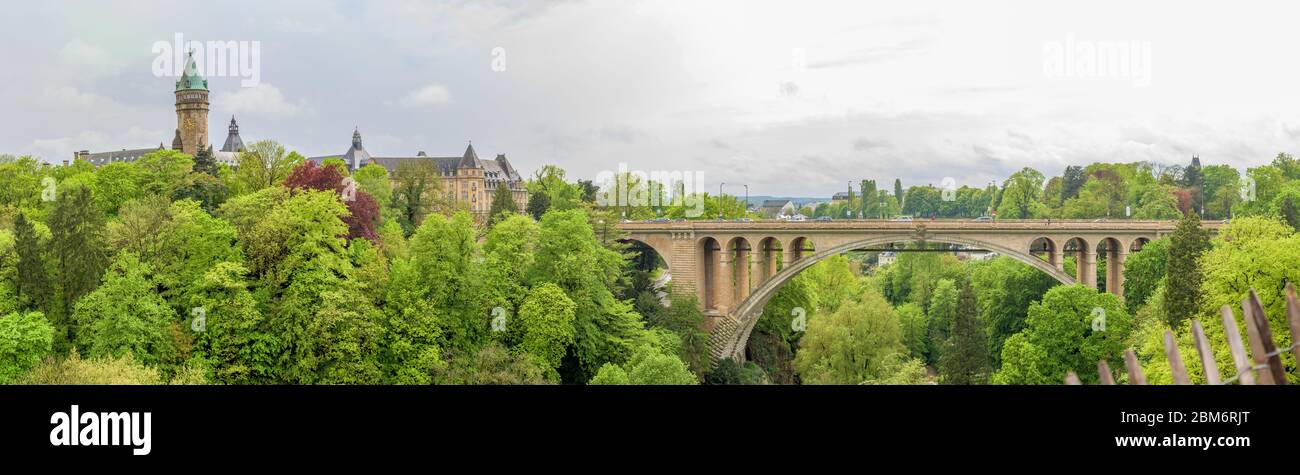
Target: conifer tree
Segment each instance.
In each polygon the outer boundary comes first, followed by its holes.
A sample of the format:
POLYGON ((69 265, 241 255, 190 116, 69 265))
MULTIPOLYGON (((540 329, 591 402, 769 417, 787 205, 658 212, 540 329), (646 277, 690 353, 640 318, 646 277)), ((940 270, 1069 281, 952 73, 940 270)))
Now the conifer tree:
POLYGON ((48 313, 48 306, 50 295, 50 283, 45 264, 42 246, 32 224, 23 213, 19 213, 14 223, 15 245, 18 259, 15 280, 19 309, 26 310, 36 310, 48 313))
POLYGON ((219 178, 219 169, 215 160, 213 151, 211 145, 198 151, 194 158, 193 171, 197 173, 205 173, 215 177, 219 178))
POLYGON ((940 374, 942 384, 984 384, 989 374, 989 363, 985 334, 978 317, 978 305, 972 284, 967 280, 962 283, 955 316, 950 336, 940 359, 940 374))
POLYGON ((83 186, 75 190, 61 192, 49 224, 52 233, 50 249, 56 271, 58 294, 57 306, 52 313, 52 320, 56 327, 55 348, 61 352, 75 336, 75 326, 71 320, 75 302, 96 288, 107 265, 107 256, 105 246, 105 219, 100 208, 95 203, 90 189, 83 186))
POLYGON ((500 182, 497 186, 494 192, 489 214, 491 223, 503 218, 500 216, 503 212, 512 214, 520 212, 513 198, 510 188, 506 182, 500 182))
POLYGON ((1184 320, 1193 316, 1198 312, 1201 301, 1201 288, 1202 276, 1199 260, 1200 255, 1210 246, 1206 232, 1200 228, 1200 218, 1193 212, 1189 212, 1181 219, 1170 238, 1169 256, 1166 262, 1166 277, 1165 312, 1166 318, 1171 327, 1175 327, 1184 320))

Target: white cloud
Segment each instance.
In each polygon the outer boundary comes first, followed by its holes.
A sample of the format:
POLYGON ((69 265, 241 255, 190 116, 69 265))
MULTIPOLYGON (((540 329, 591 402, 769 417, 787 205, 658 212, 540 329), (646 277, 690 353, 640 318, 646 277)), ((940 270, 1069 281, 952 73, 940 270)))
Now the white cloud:
POLYGON ((278 119, 295 118, 314 115, 315 110, 304 101, 290 102, 278 88, 268 83, 263 83, 259 86, 238 88, 234 93, 220 93, 211 99, 214 108, 218 107, 237 115, 246 115, 263 118, 278 119))
POLYGON ((40 101, 43 106, 55 108, 79 110, 85 111, 115 106, 113 101, 95 94, 82 91, 76 87, 67 85, 60 86, 56 85, 51 85, 40 90, 40 101))
POLYGON ((59 52, 59 59, 66 67, 73 68, 83 74, 88 74, 96 76, 102 76, 116 73, 122 70, 125 64, 108 49, 101 45, 88 42, 80 38, 74 38, 65 44, 59 52))
POLYGON ((103 152, 116 150, 154 147, 163 143, 163 138, 171 136, 163 131, 146 129, 139 127, 133 127, 123 132, 106 132, 98 130, 87 130, 61 137, 34 140, 24 148, 23 154, 28 154, 55 163, 60 163, 65 159, 70 159, 75 151, 86 150, 92 152, 103 152))
POLYGON ((397 101, 388 103, 392 106, 411 108, 433 107, 448 104, 451 100, 451 96, 449 90, 445 87, 439 84, 433 83, 412 91, 397 101))

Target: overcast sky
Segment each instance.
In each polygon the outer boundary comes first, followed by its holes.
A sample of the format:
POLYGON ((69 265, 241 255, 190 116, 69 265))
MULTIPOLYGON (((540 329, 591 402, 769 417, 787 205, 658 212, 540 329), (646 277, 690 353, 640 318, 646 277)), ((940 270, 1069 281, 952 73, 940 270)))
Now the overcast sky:
POLYGON ((201 2, 169 0, 153 2, 21 2, 7 5, 0 21, 0 112, 0 153, 29 154, 59 162, 81 149, 101 151, 169 144, 175 127, 172 90, 175 78, 154 76, 154 42, 172 42, 178 32, 187 40, 258 41, 261 53, 259 86, 242 88, 240 78, 209 75, 211 92, 210 141, 220 146, 231 114, 238 116, 244 142, 272 138, 308 156, 344 153, 356 126, 374 155, 459 155, 470 139, 483 159, 502 153, 527 174, 544 164, 560 164, 573 180, 616 169, 702 171, 707 191, 726 181, 728 194, 779 195, 824 196, 862 178, 938 185, 947 177, 978 187, 1028 165, 1057 176, 1066 165, 1105 161, 1184 163, 1197 153, 1205 164, 1226 163, 1241 168, 1268 162, 1277 152, 1300 152, 1300 7, 1294 2, 980 2, 863 2, 647 1, 571 2, 261 1, 201 2), (1130 71, 1098 78, 1088 66, 1116 44, 1132 54, 1130 71), (504 71, 493 70, 494 48, 504 48, 504 71))

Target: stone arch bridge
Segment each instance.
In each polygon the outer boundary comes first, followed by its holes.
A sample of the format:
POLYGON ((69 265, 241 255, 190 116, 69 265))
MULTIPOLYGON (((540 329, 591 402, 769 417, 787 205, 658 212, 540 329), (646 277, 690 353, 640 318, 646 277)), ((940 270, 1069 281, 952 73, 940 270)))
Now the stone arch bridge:
MULTIPOLYGON (((696 295, 707 316, 713 357, 742 360, 749 335, 767 302, 779 288, 801 271, 826 258, 854 250, 907 251, 894 244, 914 242, 943 243, 965 251, 988 251, 1013 258, 1039 269, 1063 283, 1097 286, 1097 263, 1100 257, 1107 261, 1106 291, 1122 296, 1124 259, 1147 242, 1173 232, 1177 221, 1141 221, 1001 220, 991 221, 945 220, 890 221, 876 220, 796 221, 742 221, 623 222, 618 227, 628 234, 627 239, 644 244, 659 254, 667 265, 676 293, 696 295), (1063 270, 1064 257, 1074 256, 1077 264, 1074 276, 1063 270)), ((1215 234, 1220 224, 1207 222, 1202 225, 1215 234)))

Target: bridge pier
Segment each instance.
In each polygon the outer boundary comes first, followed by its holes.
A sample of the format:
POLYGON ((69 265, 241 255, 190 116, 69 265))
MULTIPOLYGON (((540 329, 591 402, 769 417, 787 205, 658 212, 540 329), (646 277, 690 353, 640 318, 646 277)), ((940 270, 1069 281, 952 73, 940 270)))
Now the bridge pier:
POLYGON ((768 267, 771 257, 761 250, 757 253, 751 253, 750 259, 751 265, 754 269, 751 273, 749 284, 746 295, 752 293, 761 283, 772 275, 768 273, 768 267))
POLYGON ((747 298, 751 289, 751 251, 747 243, 737 242, 735 254, 736 268, 736 278, 734 286, 735 302, 740 302, 747 298))
POLYGON ((719 315, 727 315, 732 307, 733 293, 733 261, 734 257, 724 248, 719 256, 719 265, 718 272, 715 273, 712 288, 712 292, 714 296, 715 308, 719 315))
POLYGON ((1123 285, 1124 281, 1124 272, 1126 258, 1128 253, 1123 250, 1117 250, 1108 256, 1107 271, 1107 292, 1122 298, 1124 297, 1124 289, 1123 285))
POLYGON ((1077 260, 1076 281, 1085 286, 1092 289, 1097 289, 1096 266, 1097 254, 1094 246, 1089 246, 1080 253, 1081 257, 1077 260))
POLYGON ((1054 246, 1050 255, 1049 262, 1051 265, 1059 271, 1064 272, 1064 253, 1063 244, 1054 246))

